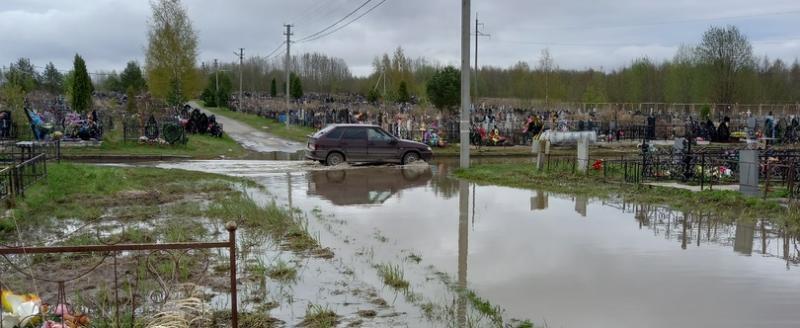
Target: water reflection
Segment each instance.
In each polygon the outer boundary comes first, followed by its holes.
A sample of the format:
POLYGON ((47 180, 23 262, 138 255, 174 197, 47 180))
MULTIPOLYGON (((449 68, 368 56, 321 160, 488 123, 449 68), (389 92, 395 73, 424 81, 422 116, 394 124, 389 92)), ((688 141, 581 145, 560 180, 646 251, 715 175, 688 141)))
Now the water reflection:
MULTIPOLYGON (((531 211, 536 211, 547 210, 549 206, 549 194, 545 192, 541 191, 535 191, 536 195, 531 197, 531 211)), ((587 217, 588 211, 589 197, 585 195, 577 195, 572 197, 574 201, 574 208, 575 212, 579 214, 583 217, 587 217)))
POLYGON ((316 171, 308 173, 308 194, 322 197, 335 205, 343 206, 350 205, 374 205, 383 203, 402 190, 417 187, 426 186, 433 176, 430 167, 374 167, 376 168, 341 170, 316 171))
MULTIPOLYGON (((615 208, 624 208, 623 212, 633 211, 640 228, 650 228, 656 236, 662 236, 668 239, 677 238, 680 242, 681 248, 685 249, 692 244, 700 248, 704 243, 729 247, 735 252, 741 255, 752 256, 757 241, 759 246, 758 253, 764 256, 784 259, 787 265, 787 269, 791 268, 790 264, 800 264, 800 249, 798 245, 799 237, 790 234, 780 227, 772 224, 765 220, 752 221, 748 220, 736 220, 709 213, 694 213, 677 211, 664 206, 616 203, 615 208)), ((614 203, 603 203, 609 207, 614 203)))
MULTIPOLYGON (((409 281, 425 283, 428 276, 420 272, 431 266, 448 274, 459 287, 466 287, 506 311, 507 318, 528 318, 557 327, 798 327, 800 302, 800 278, 795 269, 800 262, 797 237, 764 220, 744 221, 700 211, 678 211, 665 206, 627 203, 619 200, 599 200, 573 195, 490 186, 473 186, 446 176, 450 167, 438 164, 421 171, 379 167, 345 171, 317 171, 292 174, 272 173, 270 165, 255 166, 264 170, 254 175, 276 195, 286 195, 284 188, 292 188, 292 203, 308 212, 318 208, 345 223, 335 229, 345 237, 323 236, 322 243, 332 248, 347 261, 345 250, 369 249, 371 261, 402 264, 409 281), (405 262, 402 250, 412 250, 423 258, 419 265, 405 262), (376 240, 375 230, 388 241, 376 240)), ((454 313, 447 325, 470 325, 470 300, 447 294, 447 305, 454 313)), ((224 167, 217 163, 208 168, 221 171, 232 169, 246 174, 241 163, 224 167)), ((435 299, 437 290, 423 284, 414 290, 435 299)), ((310 229, 327 230, 323 222, 310 229)))
POLYGON ((467 271, 469 220, 469 184, 463 181, 458 181, 459 191, 459 203, 458 258, 458 287, 461 292, 458 297, 457 315, 458 319, 458 327, 466 327, 467 322, 466 318, 467 314, 467 301, 465 292, 467 287, 467 271))

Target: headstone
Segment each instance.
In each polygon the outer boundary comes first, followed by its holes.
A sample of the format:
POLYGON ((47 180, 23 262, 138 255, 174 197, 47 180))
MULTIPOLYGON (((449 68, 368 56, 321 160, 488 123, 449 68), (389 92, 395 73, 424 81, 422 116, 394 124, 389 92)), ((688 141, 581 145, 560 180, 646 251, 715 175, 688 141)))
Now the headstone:
POLYGON ((577 147, 577 157, 576 168, 578 173, 584 174, 588 171, 589 157, 589 142, 587 138, 582 138, 578 140, 577 147))
POLYGON ((740 191, 743 195, 750 196, 759 196, 759 169, 758 150, 752 149, 739 150, 740 191))

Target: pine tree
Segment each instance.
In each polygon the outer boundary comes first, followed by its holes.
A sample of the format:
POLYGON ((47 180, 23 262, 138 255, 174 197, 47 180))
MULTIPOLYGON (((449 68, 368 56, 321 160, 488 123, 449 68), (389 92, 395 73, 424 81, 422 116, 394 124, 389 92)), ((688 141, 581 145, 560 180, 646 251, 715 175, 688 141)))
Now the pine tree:
POLYGON ((272 78, 271 82, 270 91, 270 96, 274 98, 275 97, 277 97, 277 82, 275 78, 272 78))
POLYGON ((74 60, 74 75, 71 86, 69 86, 71 90, 70 94, 71 96, 70 100, 73 110, 74 110, 80 113, 84 113, 92 107, 92 94, 94 90, 90 77, 89 77, 85 62, 80 55, 76 54, 74 60))
POLYGON ((410 96, 408 90, 407 84, 405 81, 401 81, 399 85, 397 99, 398 102, 405 103, 410 102, 410 96))
POLYGON ((291 97, 295 99, 298 99, 303 97, 303 89, 301 80, 296 74, 292 74, 290 78, 291 79, 290 92, 291 97))
POLYGON ((134 92, 138 94, 143 91, 146 87, 146 82, 143 76, 142 71, 138 63, 134 61, 129 61, 126 67, 123 71, 119 76, 120 81, 122 88, 122 90, 126 90, 133 87, 134 92))
POLYGON ((64 76, 57 70, 51 61, 45 68, 42 78, 42 85, 45 90, 51 93, 56 94, 61 94, 64 89, 64 76))

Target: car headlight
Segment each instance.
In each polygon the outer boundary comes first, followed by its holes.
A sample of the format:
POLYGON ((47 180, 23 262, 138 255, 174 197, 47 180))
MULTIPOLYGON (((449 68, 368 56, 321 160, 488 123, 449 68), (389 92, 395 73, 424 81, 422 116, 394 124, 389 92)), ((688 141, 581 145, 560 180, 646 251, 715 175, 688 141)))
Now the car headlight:
POLYGON ((427 148, 428 151, 432 151, 432 149, 429 145, 427 148))

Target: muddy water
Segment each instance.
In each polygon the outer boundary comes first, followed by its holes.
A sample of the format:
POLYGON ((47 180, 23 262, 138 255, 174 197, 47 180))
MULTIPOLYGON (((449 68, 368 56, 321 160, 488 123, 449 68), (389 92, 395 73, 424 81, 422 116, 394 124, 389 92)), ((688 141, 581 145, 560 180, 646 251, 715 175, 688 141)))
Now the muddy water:
MULTIPOLYGON (((247 176, 267 186, 276 199, 309 213, 309 227, 319 234, 322 244, 334 249, 338 260, 354 270, 366 285, 377 286, 380 295, 393 303, 415 327, 424 321, 418 303, 464 304, 438 282, 444 276, 504 309, 503 318, 531 319, 535 324, 556 327, 793 327, 800 325, 800 279, 797 244, 766 222, 739 223, 702 213, 683 213, 657 206, 604 201, 566 195, 493 186, 478 186, 448 178, 448 163, 407 168, 391 167, 363 167, 346 170, 316 170, 301 162, 194 162, 168 166, 247 176), (389 263, 401 266, 413 289, 424 301, 404 300, 382 285, 371 265, 389 263), (421 257, 420 263, 407 260, 410 253, 421 257)), ((457 309, 455 316, 444 321, 473 322, 475 314, 457 309)))

